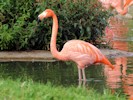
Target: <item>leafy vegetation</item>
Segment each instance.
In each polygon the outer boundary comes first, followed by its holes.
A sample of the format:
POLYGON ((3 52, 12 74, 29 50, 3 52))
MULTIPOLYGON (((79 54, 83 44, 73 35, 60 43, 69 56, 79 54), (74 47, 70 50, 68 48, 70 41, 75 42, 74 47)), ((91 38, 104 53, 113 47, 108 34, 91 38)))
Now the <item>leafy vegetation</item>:
POLYGON ((34 33, 34 28, 36 23, 37 22, 32 19, 35 19, 36 11, 35 13, 36 6, 34 4, 34 0, 23 0, 19 1, 11 0, 1 0, 0 3, 0 21, 1 19, 0 28, 0 49, 3 50, 15 50, 26 49, 28 46, 28 40, 32 35, 33 31, 34 33))
POLYGON ((42 49, 49 50, 50 39, 51 35, 51 30, 52 20, 48 20, 48 19, 38 25, 37 24, 36 19, 39 13, 40 13, 46 9, 46 8, 50 8, 54 10, 58 17, 59 21, 59 32, 57 40, 57 45, 58 49, 61 49, 64 43, 69 40, 74 39, 79 39, 90 42, 94 44, 96 44, 103 34, 103 31, 107 24, 106 20, 107 20, 109 16, 110 16, 108 12, 104 11, 102 11, 101 5, 96 2, 96 0, 92 1, 82 0, 82 2, 78 0, 75 1, 71 0, 66 1, 66 0, 54 0, 35 0, 40 2, 36 2, 33 0, 23 0, 19 1, 11 0, 1 0, 0 3, 0 50, 19 50, 38 49, 42 49))
POLYGON ((44 84, 36 83, 31 80, 23 81, 24 82, 18 81, 20 80, 15 81, 8 79, 6 80, 0 80, 0 99, 5 100, 5 99, 10 100, 125 100, 127 99, 123 96, 119 97, 119 95, 117 94, 111 94, 111 92, 107 90, 105 90, 103 94, 100 94, 95 91, 96 90, 84 88, 69 87, 55 86, 49 83, 48 82, 45 86, 44 84))

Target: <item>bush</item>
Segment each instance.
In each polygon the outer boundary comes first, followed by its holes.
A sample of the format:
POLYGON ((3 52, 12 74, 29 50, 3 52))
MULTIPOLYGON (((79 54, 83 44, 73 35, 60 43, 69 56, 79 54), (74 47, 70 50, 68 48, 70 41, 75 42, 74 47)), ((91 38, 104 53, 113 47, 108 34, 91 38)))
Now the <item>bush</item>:
POLYGON ((36 19, 39 13, 40 13, 47 8, 50 8, 54 10, 59 20, 59 29, 57 41, 57 45, 58 49, 61 49, 65 42, 72 39, 79 39, 90 42, 96 44, 96 40, 100 39, 103 34, 103 31, 107 24, 106 20, 109 18, 109 13, 105 11, 102 11, 100 4, 98 4, 95 0, 92 2, 85 0, 72 2, 73 0, 66 1, 64 0, 53 0, 47 0, 35 3, 34 0, 23 0, 19 1, 11 0, 1 0, 0 3, 0 21, 1 19, 0 28, 0 49, 3 50, 17 50, 38 49, 42 49, 49 50, 50 39, 51 35, 51 30, 52 20, 45 19, 43 23, 42 21, 38 26, 35 19, 36 19))
POLYGON ((28 47, 28 40, 32 35, 34 32, 34 30, 33 30, 36 25, 36 21, 34 21, 36 13, 35 12, 36 6, 34 4, 34 0, 17 0, 19 1, 13 0, 1 0, 0 3, 0 21, 1 19, 0 28, 0 49, 3 50, 16 50, 27 49, 28 47))

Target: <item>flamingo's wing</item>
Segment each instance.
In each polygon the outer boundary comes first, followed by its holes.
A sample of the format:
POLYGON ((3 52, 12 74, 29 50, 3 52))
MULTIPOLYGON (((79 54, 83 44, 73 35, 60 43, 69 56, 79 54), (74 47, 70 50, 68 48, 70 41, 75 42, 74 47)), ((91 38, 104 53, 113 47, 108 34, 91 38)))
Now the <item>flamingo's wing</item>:
POLYGON ((85 54, 78 52, 71 52, 73 53, 69 55, 69 59, 75 62, 81 67, 85 67, 87 65, 93 64, 95 62, 95 58, 91 55, 85 54))
POLYGON ((73 40, 74 41, 67 42, 64 46, 62 51, 61 52, 63 56, 64 54, 65 58, 68 58, 66 59, 71 60, 75 62, 80 66, 84 67, 85 65, 92 64, 96 62, 97 62, 98 57, 100 60, 101 56, 100 58, 101 54, 100 51, 95 47, 92 45, 88 43, 83 41, 73 40))

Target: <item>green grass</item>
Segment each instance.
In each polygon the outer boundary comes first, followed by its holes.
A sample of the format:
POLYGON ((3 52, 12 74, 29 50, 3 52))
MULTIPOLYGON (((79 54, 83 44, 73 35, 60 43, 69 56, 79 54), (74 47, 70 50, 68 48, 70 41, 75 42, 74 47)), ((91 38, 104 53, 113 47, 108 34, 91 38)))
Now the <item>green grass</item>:
POLYGON ((126 100, 125 97, 126 96, 120 97, 119 98, 119 94, 112 94, 107 90, 105 90, 103 94, 97 93, 95 90, 91 89, 75 87, 70 86, 72 87, 55 86, 49 83, 47 84, 35 83, 32 81, 31 80, 22 82, 18 80, 16 81, 14 81, 10 79, 5 79, 7 80, 1 79, 0 82, 0 100, 126 100))

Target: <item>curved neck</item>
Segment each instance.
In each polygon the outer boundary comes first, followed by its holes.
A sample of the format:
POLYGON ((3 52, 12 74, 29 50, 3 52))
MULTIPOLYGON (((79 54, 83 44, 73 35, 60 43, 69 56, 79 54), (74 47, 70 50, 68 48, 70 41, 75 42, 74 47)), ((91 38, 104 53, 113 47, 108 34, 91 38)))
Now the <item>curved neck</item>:
POLYGON ((59 54, 59 52, 57 50, 56 45, 56 41, 58 30, 58 21, 57 17, 53 12, 53 17, 52 15, 53 20, 52 33, 50 44, 50 48, 52 55, 56 58, 58 58, 59 54))

